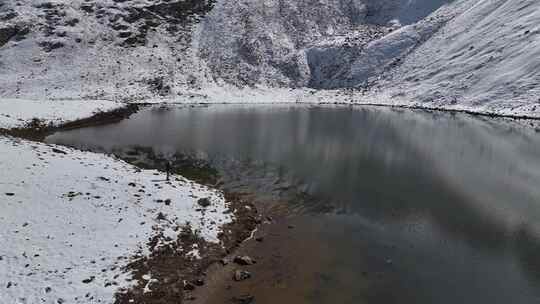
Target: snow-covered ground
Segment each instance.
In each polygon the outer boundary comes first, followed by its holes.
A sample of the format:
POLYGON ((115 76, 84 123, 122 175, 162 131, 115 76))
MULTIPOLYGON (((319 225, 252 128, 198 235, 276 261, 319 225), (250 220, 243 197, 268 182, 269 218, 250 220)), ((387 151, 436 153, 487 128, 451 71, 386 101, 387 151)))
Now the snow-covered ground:
MULTIPOLYGON (((171 182, 167 182, 164 173, 153 170, 141 170, 124 162, 106 155, 83 152, 63 147, 0 136, 0 195, 2 206, 0 219, 0 303, 113 303, 115 291, 135 284, 123 268, 134 257, 149 254, 147 242, 157 234, 164 245, 170 239, 176 240, 181 228, 188 225, 207 241, 218 242, 217 236, 222 226, 232 220, 231 215, 224 213, 228 206, 221 192, 194 183, 179 176, 173 177, 171 182), (198 198, 209 198, 212 203, 207 212, 201 213, 198 198)), ((59 126, 65 123, 89 117, 97 113, 117 109, 124 104, 110 101, 0 99, 0 128, 26 127, 34 118, 43 123, 59 126)))
MULTIPOLYGON (((221 192, 197 184, 176 175, 167 183, 164 173, 153 170, 141 170, 124 162, 106 155, 79 151, 63 147, 0 136, 0 195, 2 206, 0 219, 0 303, 112 303, 114 294, 121 288, 135 285, 123 268, 134 257, 149 254, 147 242, 156 235, 164 245, 170 239, 175 240, 187 224, 208 242, 218 242, 217 236, 222 226, 232 220, 231 215, 226 212, 227 204, 221 192), (197 210, 201 208, 197 202, 199 198, 209 198, 212 204, 204 213, 197 210)), ((98 112, 116 109, 123 104, 107 101, 38 101, 14 99, 0 101, 0 128, 24 127, 35 118, 42 122, 56 125, 88 117, 98 112)))
POLYGON ((49 125, 50 124, 57 126, 69 121, 73 121, 89 117, 100 112, 106 112, 121 108, 123 104, 111 101, 91 100, 87 101, 79 100, 38 100, 8 99, 4 98, 0 100, 0 128, 12 128, 25 127, 31 120, 35 118, 39 119, 41 123, 49 125))
POLYGON ((166 182, 164 174, 154 170, 140 170, 119 160, 104 155, 78 151, 66 148, 4 137, 0 137, 0 194, 2 205, 0 222, 0 303, 75 303, 111 303, 114 292, 121 287, 130 286, 129 277, 122 269, 131 257, 148 253, 146 243, 153 236, 163 230, 164 235, 174 239, 181 232, 177 229, 188 224, 207 240, 215 243, 221 225, 231 220, 230 215, 224 214, 226 203, 221 193, 193 183, 181 177, 175 177, 171 183, 166 182), (201 208, 197 203, 198 198, 209 197, 212 203, 205 215, 195 209, 201 208), (158 219, 159 212, 165 215, 164 219, 158 219), (170 204, 163 203, 167 198, 171 200, 170 204))
MULTIPOLYGON (((2 205, 0 219, 0 303, 112 303, 114 294, 121 288, 135 285, 123 268, 134 257, 149 254, 146 242, 158 234, 164 244, 169 238, 176 240, 181 228, 188 225, 207 241, 215 242, 222 225, 232 221, 231 215, 223 213, 228 206, 221 192, 194 183, 177 175, 167 183, 164 173, 153 170, 141 170, 112 157, 8 137, 0 137, 0 194, 2 205), (207 212, 201 213, 198 198, 210 198, 212 203, 207 212)), ((43 123, 57 125, 89 117, 98 112, 118 109, 122 104, 110 101, 42 100, 1 99, 0 104, 0 128, 14 128, 27 126, 34 118, 43 123)))

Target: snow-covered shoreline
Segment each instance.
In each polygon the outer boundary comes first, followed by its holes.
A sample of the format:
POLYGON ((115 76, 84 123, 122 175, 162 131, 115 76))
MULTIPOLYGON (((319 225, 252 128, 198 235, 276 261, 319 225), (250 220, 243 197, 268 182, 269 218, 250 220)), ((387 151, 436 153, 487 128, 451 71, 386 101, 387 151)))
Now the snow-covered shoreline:
POLYGON ((465 102, 447 102, 443 100, 433 100, 429 102, 422 102, 418 100, 412 100, 407 97, 391 94, 385 91, 364 92, 356 90, 346 90, 342 89, 328 90, 277 88, 258 87, 254 88, 242 88, 211 86, 203 93, 195 93, 172 97, 151 97, 129 101, 100 100, 86 99, 60 100, 33 100, 13 98, 0 98, 0 129, 24 128, 34 119, 39 119, 40 124, 60 127, 66 123, 73 122, 89 118, 96 114, 120 110, 134 104, 173 104, 186 105, 209 104, 253 104, 268 105, 291 104, 320 105, 329 104, 367 106, 382 106, 440 111, 455 112, 477 115, 503 117, 518 119, 540 119, 540 104, 525 102, 512 102, 488 104, 473 104, 465 102))
MULTIPOLYGON (((115 294, 122 288, 128 288, 140 282, 132 280, 124 267, 134 258, 150 254, 146 242, 157 236, 163 244, 178 238, 183 228, 188 226, 207 242, 219 243, 218 236, 222 226, 231 222, 234 216, 228 212, 228 204, 222 192, 195 183, 180 176, 173 176, 170 182, 166 181, 165 173, 154 170, 142 170, 110 156, 0 135, 0 194, 3 204, 0 219, 0 240, 3 245, 0 249, 0 303, 113 303, 115 294), (211 203, 203 213, 197 201, 202 198, 208 198, 211 203)), ((3 126, 16 127, 27 125, 29 119, 37 118, 55 124, 59 124, 90 116, 97 108, 87 107, 78 112, 70 107, 78 103, 70 103, 67 108, 53 107, 42 112, 40 107, 28 107, 14 120, 3 115, 0 120, 3 126)), ((96 103, 95 105, 108 105, 114 108, 116 103, 96 103)))
POLYGON ((34 119, 38 119, 42 124, 55 126, 59 126, 65 123, 87 118, 99 113, 109 112, 126 106, 122 103, 106 100, 35 100, 8 98, 0 98, 0 128, 8 129, 15 128, 22 128, 26 126, 34 119))
POLYGON ((267 105, 296 104, 315 105, 334 104, 338 105, 379 106, 419 109, 464 113, 478 115, 503 117, 521 119, 540 119, 540 104, 524 102, 514 102, 476 105, 467 103, 453 102, 448 103, 443 100, 434 100, 430 102, 422 102, 398 96, 392 96, 385 92, 376 92, 364 93, 360 91, 346 90, 274 89, 243 89, 241 90, 227 90, 220 93, 211 90, 204 95, 196 95, 173 98, 155 98, 145 99, 144 103, 157 103, 186 105, 199 104, 254 104, 267 105))

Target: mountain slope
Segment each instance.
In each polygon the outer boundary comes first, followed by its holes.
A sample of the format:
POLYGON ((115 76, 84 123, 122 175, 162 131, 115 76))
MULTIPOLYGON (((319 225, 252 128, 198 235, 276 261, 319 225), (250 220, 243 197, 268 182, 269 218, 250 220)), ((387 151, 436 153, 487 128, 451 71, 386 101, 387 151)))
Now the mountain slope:
POLYGON ((222 0, 190 0, 182 1, 136 0, 53 1, 7 0, 0 8, 0 97, 40 99, 68 98, 138 100, 158 97, 186 101, 193 97, 201 97, 207 101, 228 102, 233 92, 243 101, 271 100, 277 91, 283 99, 313 100, 308 96, 337 96, 334 101, 350 101, 350 89, 358 89, 351 99, 357 102, 400 104, 433 107, 468 109, 506 114, 525 113, 535 116, 539 90, 540 2, 533 0, 345 0, 242 0, 233 2, 222 0), (261 96, 255 100, 240 96, 261 96), (342 91, 348 92, 345 98, 339 96, 342 91))
POLYGON ((497 1, 479 1, 447 23, 440 31, 410 54, 400 66, 388 74, 380 89, 394 95, 398 95, 400 100, 413 100, 427 106, 447 107, 462 106, 493 112, 538 115, 537 106, 540 102, 540 2, 532 0, 499 0, 497 1))

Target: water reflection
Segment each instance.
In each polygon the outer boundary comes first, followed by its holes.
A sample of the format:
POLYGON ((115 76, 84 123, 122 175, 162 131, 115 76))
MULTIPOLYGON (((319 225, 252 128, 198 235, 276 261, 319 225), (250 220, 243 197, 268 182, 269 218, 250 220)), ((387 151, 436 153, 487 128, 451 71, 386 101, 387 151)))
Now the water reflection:
MULTIPOLYGON (((149 146, 165 154, 177 151, 190 152, 219 164, 224 171, 235 172, 242 182, 262 185, 286 183, 324 201, 330 201, 341 214, 328 231, 342 231, 336 238, 343 255, 354 254, 355 242, 371 247, 372 252, 385 251, 380 242, 393 242, 405 249, 412 241, 424 244, 415 250, 402 249, 400 269, 394 282, 384 281, 399 291, 386 298, 376 292, 385 286, 377 286, 367 297, 392 303, 405 299, 429 303, 438 292, 444 293, 446 280, 441 281, 441 275, 462 281, 454 286, 481 303, 506 303, 498 291, 487 297, 474 288, 482 279, 521 301, 537 300, 540 282, 540 135, 509 121, 472 118, 468 116, 373 108, 313 107, 210 106, 165 110, 154 107, 118 124, 65 132, 50 137, 48 141, 109 151, 113 149, 132 146, 149 146), (407 291, 412 282, 431 288, 426 294, 407 291), (251 164, 250 169, 232 170, 246 163, 251 164), (440 265, 426 253, 441 256, 440 265), (439 276, 430 273, 432 267, 439 268, 439 276), (425 260, 425 267, 419 266, 421 255, 425 260), (489 276, 503 275, 506 281, 489 276), (430 240, 427 244, 423 239, 428 233, 430 240), (342 233, 346 226, 354 231, 342 233), (464 277, 471 274, 471 266, 476 277, 464 277), (343 219, 352 217, 352 225, 343 219)), ((448 294, 448 301, 437 299, 439 303, 453 303, 460 299, 448 294)), ((351 256, 346 263, 350 267, 357 260, 351 256)))

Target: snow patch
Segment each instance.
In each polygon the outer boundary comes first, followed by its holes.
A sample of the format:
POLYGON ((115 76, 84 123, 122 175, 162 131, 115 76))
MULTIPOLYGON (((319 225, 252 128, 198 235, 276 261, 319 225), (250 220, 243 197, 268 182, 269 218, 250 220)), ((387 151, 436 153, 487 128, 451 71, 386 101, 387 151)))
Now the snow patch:
POLYGON ((5 244, 0 249, 0 303, 55 303, 60 300, 71 303, 112 303, 114 293, 120 288, 135 284, 123 269, 131 257, 148 255, 146 243, 150 238, 164 230, 169 237, 177 237, 182 227, 188 224, 204 239, 211 242, 217 242, 221 226, 231 221, 231 216, 224 213, 227 205, 221 192, 194 183, 177 175, 168 183, 163 173, 153 170, 141 170, 119 160, 103 155, 78 151, 64 147, 37 143, 0 136, 0 195, 2 203, 2 211, 0 215, 0 243, 5 244), (198 211, 197 199, 202 197, 211 197, 215 211, 204 214, 198 211), (172 199, 170 204, 158 203, 165 199, 172 199))

